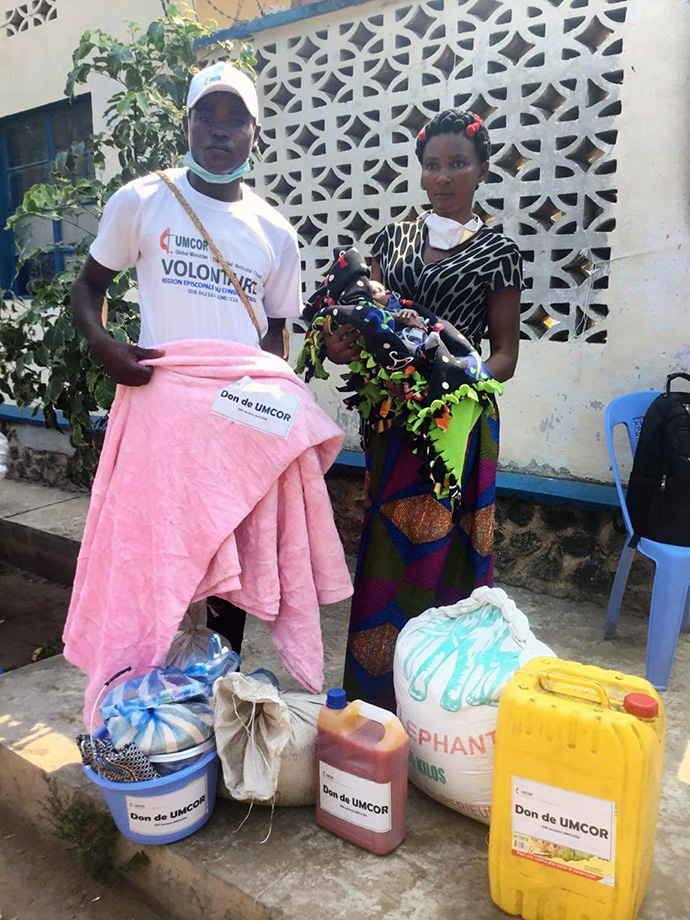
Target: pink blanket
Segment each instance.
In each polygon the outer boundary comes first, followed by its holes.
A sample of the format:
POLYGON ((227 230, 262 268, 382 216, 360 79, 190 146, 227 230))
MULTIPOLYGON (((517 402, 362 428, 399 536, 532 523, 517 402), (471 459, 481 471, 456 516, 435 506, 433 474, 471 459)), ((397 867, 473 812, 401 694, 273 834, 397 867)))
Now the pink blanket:
POLYGON ((121 668, 163 664, 178 626, 190 602, 211 595, 224 597, 266 622, 285 666, 308 690, 321 691, 323 680, 323 653, 318 606, 350 597, 352 587, 324 479, 341 446, 343 435, 284 360, 236 343, 203 340, 164 344, 165 357, 150 362, 155 368, 151 383, 140 388, 118 387, 94 487, 64 635, 66 659, 88 674, 84 716, 87 728, 95 699, 105 681, 121 668), (246 376, 277 384, 282 391, 296 395, 303 401, 286 440, 211 413, 212 403, 223 387, 246 376))

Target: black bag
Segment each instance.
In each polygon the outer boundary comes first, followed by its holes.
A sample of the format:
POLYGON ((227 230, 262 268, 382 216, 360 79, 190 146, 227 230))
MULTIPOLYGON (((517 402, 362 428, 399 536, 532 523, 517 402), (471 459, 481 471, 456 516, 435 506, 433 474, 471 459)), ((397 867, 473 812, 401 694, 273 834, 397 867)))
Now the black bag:
POLYGON ((690 374, 676 373, 667 378, 666 391, 652 402, 644 417, 629 483, 626 502, 636 537, 646 537, 655 541, 683 546, 690 546, 690 392, 670 392, 671 382, 680 377, 690 381, 690 374))

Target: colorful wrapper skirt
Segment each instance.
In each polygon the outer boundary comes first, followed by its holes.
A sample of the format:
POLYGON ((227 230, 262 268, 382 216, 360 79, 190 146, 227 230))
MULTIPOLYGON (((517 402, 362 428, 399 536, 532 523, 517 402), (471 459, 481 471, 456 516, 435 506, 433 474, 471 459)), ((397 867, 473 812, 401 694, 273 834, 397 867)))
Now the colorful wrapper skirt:
POLYGON ((431 479, 420 474, 420 461, 405 444, 403 431, 395 428, 371 435, 366 453, 366 507, 356 573, 344 677, 348 700, 361 699, 395 712, 393 681, 394 648, 398 634, 408 621, 433 606, 450 605, 467 596, 478 586, 493 584, 493 537, 495 510, 495 486, 499 439, 498 410, 483 411, 469 438, 462 482, 461 506, 454 522, 447 499, 437 500, 431 479))

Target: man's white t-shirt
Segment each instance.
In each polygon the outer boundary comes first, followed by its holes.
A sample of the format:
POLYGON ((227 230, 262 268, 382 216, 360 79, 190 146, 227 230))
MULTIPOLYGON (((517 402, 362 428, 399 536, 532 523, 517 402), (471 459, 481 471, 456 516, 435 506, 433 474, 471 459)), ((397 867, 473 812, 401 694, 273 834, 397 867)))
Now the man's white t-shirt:
MULTIPOLYGON (((159 176, 153 174, 134 180, 116 192, 106 204, 97 235, 89 250, 94 260, 115 272, 136 266, 141 317, 140 346, 147 347, 185 339, 222 339, 259 347, 256 331, 249 315, 236 290, 179 201, 159 176)), ((165 171, 189 203, 238 278, 251 303, 264 335, 268 327, 267 318, 295 317, 301 313, 300 259, 296 233, 279 212, 243 184, 241 201, 228 203, 215 200, 194 190, 188 182, 185 168, 165 171)))

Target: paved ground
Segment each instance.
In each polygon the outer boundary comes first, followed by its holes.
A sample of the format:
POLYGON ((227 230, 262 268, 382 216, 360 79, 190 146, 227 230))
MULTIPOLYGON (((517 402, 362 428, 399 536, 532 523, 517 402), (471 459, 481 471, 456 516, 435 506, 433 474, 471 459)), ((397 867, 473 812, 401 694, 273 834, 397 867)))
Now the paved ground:
POLYGON ((0 666, 6 671, 31 663, 33 653, 39 646, 59 649, 59 645, 69 604, 71 589, 37 575, 23 571, 0 560, 0 666))
POLYGON ((57 841, 36 835, 35 827, 29 821, 19 821, 15 816, 0 810, 0 920, 165 920, 160 915, 142 903, 141 894, 123 882, 110 886, 96 883, 80 868, 65 856, 64 847, 57 841))
MULTIPOLYGON (((380 860, 316 828, 311 808, 269 810, 256 807, 240 830, 247 806, 223 801, 203 831, 169 848, 157 848, 149 879, 132 879, 140 885, 155 885, 155 872, 166 872, 178 887, 170 891, 193 891, 198 913, 184 913, 188 920, 226 918, 307 918, 317 920, 458 920, 460 904, 471 905, 472 920, 496 920, 504 916, 490 902, 487 877, 487 828, 448 810, 411 788, 409 798, 409 831, 407 840, 394 854, 380 860), (229 900, 234 907, 225 912, 229 900)), ((83 785, 72 740, 78 729, 82 677, 58 657, 0 677, 0 746, 5 753, 77 785, 83 785)), ((690 636, 682 637, 670 690, 665 695, 669 730, 656 857, 647 898, 639 920, 679 920, 687 916, 687 880, 681 868, 690 861, 690 713, 689 702, 690 636)), ((539 636, 563 656, 639 673, 644 669, 645 622, 636 617, 623 618, 618 640, 602 641, 602 611, 591 605, 565 602, 515 589, 513 594, 539 636)), ((338 683, 342 665, 347 615, 345 606, 339 605, 324 611, 328 684, 338 683)), ((290 685, 276 658, 262 624, 253 621, 249 628, 245 657, 246 668, 262 665, 273 669, 290 685)), ((13 767, 0 761, 0 773, 14 772, 17 791, 30 809, 37 793, 23 787, 15 758, 13 767)), ((163 891, 163 915, 179 916, 163 891)))
MULTIPOLYGON (((398 850, 386 858, 374 857, 315 827, 313 808, 276 809, 255 808, 242 828, 246 805, 222 801, 204 830, 170 847, 150 848, 151 866, 132 874, 131 881, 156 898, 165 920, 273 920, 453 920, 466 915, 475 920, 498 920, 504 916, 490 901, 487 874, 487 828, 439 805, 411 787, 408 800, 408 838, 398 850)), ((72 739, 79 729, 83 678, 59 657, 0 676, 0 803, 36 819, 45 790, 43 773, 54 776, 66 790, 86 787, 72 739)), ((690 916, 686 867, 690 860, 690 634, 682 635, 668 692, 664 696, 669 724, 656 854, 647 896, 639 920, 684 920, 690 916)), ((644 671, 646 620, 623 613, 618 639, 603 642, 603 610, 592 604, 579 604, 512 588, 510 592, 528 617, 535 633, 561 656, 641 675, 644 671)), ((338 684, 341 675, 347 625, 347 604, 325 609, 326 684, 338 684)), ((276 671, 288 687, 292 684, 279 664, 262 623, 250 622, 244 654, 246 669, 264 665, 276 671)))

